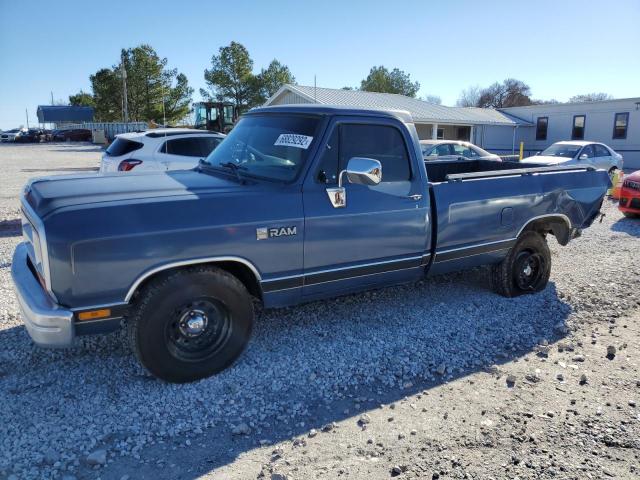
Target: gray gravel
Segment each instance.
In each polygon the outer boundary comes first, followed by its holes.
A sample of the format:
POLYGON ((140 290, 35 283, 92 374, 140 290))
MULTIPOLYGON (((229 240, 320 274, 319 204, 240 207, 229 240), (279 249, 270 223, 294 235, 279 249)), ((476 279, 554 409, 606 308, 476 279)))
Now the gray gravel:
MULTIPOLYGON (((105 469, 103 478, 121 478, 122 472, 108 466, 135 461, 150 462, 149 451, 159 446, 215 434, 221 442, 209 468, 214 469, 233 461, 223 454, 229 448, 237 453, 254 448, 262 438, 268 443, 302 435, 319 438, 336 427, 331 424, 349 418, 366 428, 371 420, 363 413, 381 403, 391 403, 433 385, 494 367, 534 350, 543 356, 548 346, 597 319, 607 323, 640 306, 638 291, 640 272, 631 256, 640 251, 640 223, 622 219, 612 204, 606 203, 604 221, 587 230, 583 237, 562 248, 550 239, 554 259, 550 286, 539 295, 505 299, 489 291, 487 272, 483 269, 440 277, 409 285, 261 313, 248 350, 233 367, 213 378, 186 385, 168 385, 148 377, 135 361, 121 333, 83 339, 71 350, 42 350, 33 346, 21 322, 10 279, 11 253, 20 239, 16 234, 0 235, 0 469, 0 478, 61 478, 65 475, 93 478, 96 470, 105 469), (349 407, 340 407, 343 400, 350 400, 349 407)), ((91 146, 64 146, 66 153, 73 152, 73 162, 50 159, 52 146, 0 146, 0 166, 13 168, 21 179, 46 156, 49 169, 92 166, 100 154, 91 146)), ((0 222, 15 220, 17 212, 14 174, 1 177, 0 222)), ((157 478, 163 478, 164 463, 159 464, 157 478)), ((405 475, 402 464, 393 475, 405 475)), ((515 387, 526 379, 513 377, 515 387)))

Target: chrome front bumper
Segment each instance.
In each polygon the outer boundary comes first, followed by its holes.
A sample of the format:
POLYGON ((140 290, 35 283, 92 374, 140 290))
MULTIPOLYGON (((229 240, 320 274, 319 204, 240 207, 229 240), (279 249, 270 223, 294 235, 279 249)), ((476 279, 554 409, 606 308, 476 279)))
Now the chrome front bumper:
POLYGON ((66 347, 72 345, 75 334, 72 311, 64 308, 55 303, 43 288, 34 276, 27 263, 27 247, 25 243, 20 243, 17 247, 13 256, 11 272, 24 323, 29 334, 37 345, 45 347, 66 347))

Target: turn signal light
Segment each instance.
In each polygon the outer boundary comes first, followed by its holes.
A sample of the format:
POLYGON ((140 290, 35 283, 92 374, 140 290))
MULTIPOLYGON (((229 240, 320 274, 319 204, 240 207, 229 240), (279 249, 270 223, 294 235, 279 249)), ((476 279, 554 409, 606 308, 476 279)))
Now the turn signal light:
POLYGON ((98 310, 80 312, 78 315, 78 320, 90 320, 109 317, 111 314, 111 309, 100 309, 98 310))

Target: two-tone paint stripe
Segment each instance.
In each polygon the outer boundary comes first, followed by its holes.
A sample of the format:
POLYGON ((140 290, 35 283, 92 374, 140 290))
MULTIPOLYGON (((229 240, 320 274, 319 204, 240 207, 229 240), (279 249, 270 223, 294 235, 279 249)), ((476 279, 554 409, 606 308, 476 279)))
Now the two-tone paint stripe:
POLYGON ((485 243, 465 247, 436 251, 434 263, 439 263, 471 257, 478 255, 497 252, 510 249, 516 242, 518 238, 509 239, 485 243))
POLYGON ((303 274, 264 280, 261 282, 262 288, 265 293, 326 283, 343 280, 393 272, 423 267, 427 265, 430 258, 430 254, 425 254, 399 259, 389 260, 358 265, 313 271, 303 274))
MULTIPOLYGON (((345 267, 341 267, 309 272, 305 274, 263 280, 261 284, 264 293, 272 292, 337 281, 418 268, 428 266, 431 255, 427 253, 423 255, 345 267)), ((478 255, 503 251, 512 247, 518 239, 510 239, 451 249, 436 252, 434 263, 438 263, 461 259, 478 255)))

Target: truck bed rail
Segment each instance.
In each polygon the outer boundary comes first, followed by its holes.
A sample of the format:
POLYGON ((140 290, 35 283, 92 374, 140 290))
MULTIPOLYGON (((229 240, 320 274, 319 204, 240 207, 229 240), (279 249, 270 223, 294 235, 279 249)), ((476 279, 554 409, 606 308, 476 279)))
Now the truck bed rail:
POLYGON ((519 176, 530 175, 538 173, 553 173, 575 171, 595 171, 595 168, 588 166, 569 166, 565 167, 561 166, 552 166, 548 167, 537 167, 488 171, 451 174, 446 175, 446 180, 450 182, 457 182, 466 180, 513 176, 519 176))

